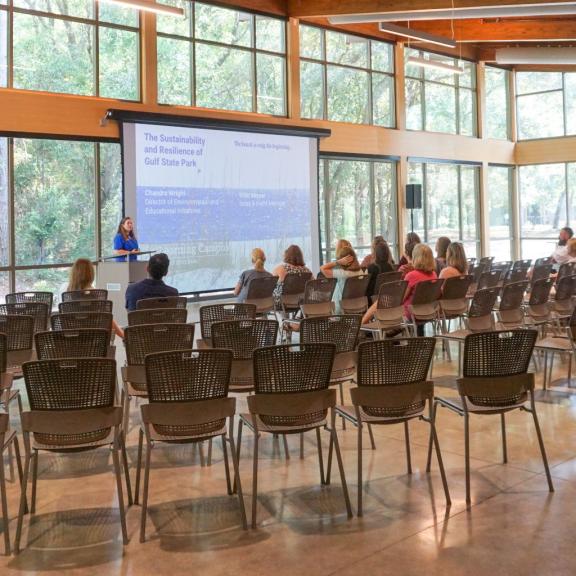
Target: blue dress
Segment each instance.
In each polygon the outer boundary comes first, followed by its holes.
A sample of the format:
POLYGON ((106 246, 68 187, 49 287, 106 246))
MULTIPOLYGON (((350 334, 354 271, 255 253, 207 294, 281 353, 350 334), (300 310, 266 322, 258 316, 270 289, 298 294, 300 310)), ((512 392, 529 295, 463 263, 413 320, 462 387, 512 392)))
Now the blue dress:
MULTIPOLYGON (((125 239, 121 233, 117 233, 114 239, 114 250, 124 250, 129 251, 134 250, 139 248, 136 238, 127 237, 129 238, 125 239)), ((126 255, 122 256, 118 256, 115 260, 118 262, 122 262, 126 261, 126 255)), ((137 254, 132 254, 134 255, 129 255, 129 260, 134 262, 137 258, 137 254)))

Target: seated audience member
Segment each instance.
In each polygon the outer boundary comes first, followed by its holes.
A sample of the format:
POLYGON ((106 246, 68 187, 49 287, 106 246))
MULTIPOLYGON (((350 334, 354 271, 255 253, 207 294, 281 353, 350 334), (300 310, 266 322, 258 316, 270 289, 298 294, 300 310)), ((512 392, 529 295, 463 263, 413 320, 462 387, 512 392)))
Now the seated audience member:
POLYGON ((371 253, 365 256, 360 264, 361 268, 365 270, 371 265, 375 262, 375 249, 377 245, 382 243, 386 243, 385 239, 380 235, 374 237, 371 246, 371 253))
POLYGON ((290 245, 284 253, 283 262, 274 268, 272 272, 273 275, 278 277, 278 282, 274 292, 274 296, 277 306, 279 305, 283 289, 283 284, 286 277, 290 275, 296 275, 311 274, 311 270, 305 265, 303 254, 301 248, 296 245, 290 245))
POLYGON ((363 274, 354 251, 351 247, 349 248, 343 248, 340 253, 340 258, 335 261, 327 263, 321 266, 320 271, 328 278, 334 278, 338 281, 332 298, 335 304, 337 314, 341 313, 340 303, 346 279, 351 277, 364 275, 363 274))
POLYGON ((463 244, 459 242, 453 242, 448 246, 446 260, 446 266, 440 271, 439 278, 444 279, 466 275, 468 272, 468 264, 463 244))
POLYGON ((169 286, 164 283, 163 279, 168 273, 170 261, 167 255, 163 253, 151 255, 147 267, 149 278, 133 284, 129 285, 126 291, 126 308, 130 311, 136 310, 136 304, 140 299, 175 296, 179 294, 177 289, 169 286))
MULTIPOLYGON (((413 254, 413 270, 405 275, 405 279, 408 283, 406 293, 404 298, 405 316, 409 319, 411 315, 409 307, 413 299, 416 285, 421 282, 438 278, 435 271, 435 260, 431 249, 426 244, 417 244, 414 249, 413 254)), ((362 324, 369 324, 373 319, 378 304, 376 301, 364 315, 362 320, 362 324)), ((419 337, 424 335, 424 326, 420 324, 417 328, 419 337)))
POLYGON ((446 266, 446 256, 448 247, 451 242, 448 237, 442 236, 437 239, 435 247, 436 253, 436 273, 440 274, 441 270, 446 266))
POLYGON ((245 302, 248 292, 249 284, 252 279, 263 278, 273 276, 270 272, 266 271, 264 267, 266 257, 262 249, 258 248, 252 249, 251 258, 254 268, 243 271, 234 290, 234 295, 238 297, 238 302, 245 302))
POLYGON ((392 258, 389 246, 385 241, 384 243, 377 244, 374 249, 375 258, 373 263, 368 267, 367 271, 370 276, 370 281, 367 290, 367 295, 369 298, 375 294, 375 289, 378 275, 382 273, 393 272, 396 270, 391 262, 392 258))
POLYGON ((569 241, 574 235, 573 229, 569 227, 565 227, 560 230, 558 243, 555 250, 552 255, 553 261, 558 264, 563 264, 568 262, 568 252, 567 245, 569 241))
POLYGON ((342 255, 342 250, 353 249, 352 245, 348 240, 344 239, 339 239, 336 244, 335 253, 336 259, 338 259, 343 256, 342 255))
POLYGON ((405 259, 405 263, 399 266, 399 270, 404 275, 409 272, 413 270, 413 266, 412 262, 413 252, 414 248, 420 243, 411 242, 405 245, 403 258, 405 259))
MULTIPOLYGON (((87 259, 77 259, 70 270, 69 277, 69 282, 67 287, 67 291, 84 291, 94 289, 93 285, 95 276, 94 268, 91 261, 87 259)), ((121 338, 124 338, 124 332, 114 320, 113 323, 113 329, 115 334, 121 338)))
MULTIPOLYGON (((405 244, 405 248, 410 245, 420 244, 421 240, 418 234, 414 232, 407 233, 405 244)), ((400 259, 399 264, 400 267, 408 263, 408 256, 405 252, 400 259)))

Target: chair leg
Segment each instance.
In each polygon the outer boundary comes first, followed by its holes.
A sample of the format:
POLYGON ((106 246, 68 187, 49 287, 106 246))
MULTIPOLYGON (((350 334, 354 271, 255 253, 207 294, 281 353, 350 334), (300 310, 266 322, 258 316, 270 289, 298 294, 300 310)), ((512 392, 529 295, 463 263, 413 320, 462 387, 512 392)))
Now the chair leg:
POLYGON ((331 434, 330 438, 328 454, 326 474, 325 479, 325 483, 326 485, 330 485, 331 479, 331 468, 332 464, 333 446, 333 438, 331 434))
POLYGON ((363 445, 363 441, 362 437, 363 431, 363 427, 362 423, 359 419, 357 429, 357 450, 358 454, 357 469, 357 488, 358 492, 357 497, 357 513, 358 517, 363 517, 363 459, 362 455, 363 445))
MULTIPOLYGON (((346 405, 345 404, 344 399, 344 393, 343 382, 339 382, 340 397, 340 401, 342 406, 346 405)), ((346 431, 346 419, 342 417, 342 429, 346 431)))
POLYGON ((321 485, 325 485, 325 480, 323 460, 322 445, 321 439, 320 428, 316 428, 317 447, 318 451, 319 465, 320 471, 321 485))
POLYGON ((131 398, 129 394, 125 393, 123 394, 124 410, 122 428, 123 433, 125 438, 127 438, 129 430, 130 414, 130 408, 131 398))
POLYGON ((14 549, 14 553, 17 555, 20 551, 20 544, 22 532, 22 528, 25 511, 27 504, 27 497, 26 495, 29 475, 30 467, 30 461, 32 456, 27 447, 26 449, 24 471, 23 476, 21 493, 16 535, 14 549))
POLYGON ((149 484, 149 478, 151 455, 152 448, 151 444, 147 441, 146 446, 146 453, 144 473, 144 481, 142 503, 140 537, 140 541, 141 543, 145 542, 147 511, 149 484))
MULTIPOLYGON (((428 446, 427 462, 426 467, 426 472, 430 474, 431 468, 431 464, 433 444, 433 432, 431 428, 430 432, 428 446)), ((437 404, 435 403, 431 405, 430 412, 430 421, 435 422, 436 413, 437 409, 437 404)))
POLYGON ((371 449, 375 451, 376 447, 373 433, 371 424, 367 424, 368 431, 371 444, 371 449))
POLYGON ((122 459, 122 467, 123 465, 125 479, 128 502, 129 507, 133 505, 133 497, 132 492, 130 474, 125 441, 123 433, 121 434, 119 439, 122 459))
POLYGON ((333 438, 334 442, 334 449, 335 451, 339 469, 342 487, 344 494, 348 518, 352 518, 353 515, 344 471, 344 469, 336 430, 335 419, 335 414, 333 414, 332 421, 332 429, 331 434, 333 438))
POLYGON ((406 447, 407 469, 407 474, 412 474, 411 451, 410 445, 409 428, 408 421, 404 422, 405 439, 406 447))
MULTIPOLYGON (((241 418, 239 419, 238 430, 238 437, 236 449, 236 459, 239 464, 240 459, 240 455, 242 438, 243 422, 241 418)), ((234 477, 233 486, 233 491, 235 494, 237 489, 236 482, 236 476, 234 477)))
MULTIPOLYGON (((300 433, 300 459, 304 459, 304 433, 300 433)), ((286 438, 285 434, 284 437, 285 438, 286 438)))
POLYGON ((207 466, 211 466, 212 464, 212 454, 213 444, 213 440, 211 437, 208 442, 208 449, 207 462, 207 466))
POLYGON ((505 419, 505 415, 503 412, 501 415, 501 421, 502 441, 503 459, 503 463, 507 463, 508 461, 507 449, 506 426, 505 419))
POLYGON ((3 527, 4 539, 5 555, 8 556, 11 554, 11 548, 9 532, 9 517, 7 499, 5 475, 3 462, 0 461, 0 495, 2 507, 3 527))
POLYGON ((226 445, 226 436, 224 433, 221 437, 222 445, 223 456, 225 469, 225 473, 227 486, 227 492, 229 495, 233 494, 233 489, 231 483, 229 466, 227 446, 226 445))
POLYGON ((140 484, 141 475, 142 455, 143 445, 144 433, 141 428, 139 431, 139 437, 137 459, 137 467, 135 489, 135 494, 134 501, 137 506, 139 504, 140 484))
POLYGON ((465 433, 465 471, 466 493, 466 503, 469 504, 471 503, 470 489, 470 457, 469 434, 469 416, 466 412, 464 415, 465 433))
POLYGON ((539 445, 544 466, 549 489, 549 492, 554 492, 554 489, 550 472, 547 457, 539 423, 534 405, 532 401, 531 410, 537 434, 539 445))
POLYGON ((200 457, 201 467, 205 467, 206 465, 206 461, 204 453, 204 442, 202 441, 198 443, 199 453, 200 457))
POLYGON ((252 497, 252 515, 251 524, 253 529, 255 529, 257 525, 257 492, 258 484, 257 480, 258 470, 258 458, 259 438, 259 434, 257 430, 255 430, 254 437, 253 467, 253 474, 252 497))
POLYGON ((435 422, 432 418, 430 422, 431 428, 431 435, 433 439, 436 453, 442 481, 445 494, 446 504, 448 507, 451 506, 451 499, 448 486, 447 479, 444 466, 439 443, 437 432, 435 425, 435 422))
POLYGON ((23 472, 20 451, 18 437, 14 436, 13 440, 14 444, 14 450, 15 454, 18 473, 19 480, 20 484, 22 484, 23 476, 23 472))
POLYGON ((126 524, 126 518, 122 484, 120 461, 119 453, 120 451, 118 445, 114 445, 113 448, 112 453, 117 489, 121 525, 123 541, 124 546, 128 544, 128 536, 126 524))
MULTIPOLYGON (((14 461, 14 457, 12 444, 10 443, 8 447, 8 458, 10 477, 10 481, 13 482, 15 478, 14 461)), ((8 410, 8 405, 6 405, 6 409, 8 410)))
MULTIPOLYGON (((283 443, 286 461, 290 459, 290 454, 287 439, 287 437, 284 433, 283 438, 283 443)), ((303 457, 302 454, 301 457, 303 457)))
POLYGON ((38 473, 38 458, 39 458, 37 450, 34 450, 32 458, 33 462, 32 463, 32 487, 31 502, 30 513, 33 514, 35 513, 36 503, 37 475, 38 473))
POLYGON ((233 418, 231 418, 230 423, 229 439, 234 472, 234 488, 236 489, 238 497, 240 509, 242 525, 244 530, 248 529, 247 522, 246 513, 240 477, 239 470, 239 462, 237 456, 238 453, 234 444, 233 427, 234 427, 233 418))

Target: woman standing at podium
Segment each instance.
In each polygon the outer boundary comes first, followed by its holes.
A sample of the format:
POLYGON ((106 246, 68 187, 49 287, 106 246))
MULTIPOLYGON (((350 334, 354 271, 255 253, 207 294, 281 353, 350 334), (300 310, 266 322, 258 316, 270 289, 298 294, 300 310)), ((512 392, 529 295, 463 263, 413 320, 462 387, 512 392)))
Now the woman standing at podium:
POLYGON ((116 261, 121 262, 126 261, 126 256, 128 256, 130 261, 135 261, 137 258, 137 254, 140 252, 138 242, 134 233, 134 224, 132 219, 128 215, 120 221, 117 232, 114 238, 114 250, 117 255, 116 261))

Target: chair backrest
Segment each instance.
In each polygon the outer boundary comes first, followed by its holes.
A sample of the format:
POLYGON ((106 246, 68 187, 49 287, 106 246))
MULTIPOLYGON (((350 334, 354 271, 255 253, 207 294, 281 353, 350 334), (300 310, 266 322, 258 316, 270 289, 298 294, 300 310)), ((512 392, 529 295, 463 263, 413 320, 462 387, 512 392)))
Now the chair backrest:
POLYGON ((490 271, 482 273, 478 281, 477 289, 479 290, 496 287, 503 273, 499 270, 490 270, 490 271))
POLYGON ((534 267, 538 267, 544 265, 549 265, 553 264, 553 259, 550 255, 550 257, 545 257, 536 259, 534 267))
POLYGON ((276 276, 269 276, 267 277, 253 278, 248 285, 247 300, 258 299, 271 298, 276 287, 278 279, 276 276))
POLYGON ((213 323, 230 320, 247 319, 252 319, 256 317, 257 308, 254 304, 236 303, 228 303, 224 304, 219 304, 202 306, 199 311, 200 317, 201 337, 204 339, 211 339, 211 327, 213 323))
POLYGON ((576 261, 562 264, 559 269, 556 280, 558 282, 564 277, 576 275, 576 261))
POLYGON ((58 308, 60 313, 82 313, 97 312, 112 313, 113 309, 113 302, 109 300, 71 300, 59 303, 58 308))
POLYGON ((494 257, 482 257, 479 261, 479 263, 484 265, 488 267, 487 269, 490 270, 493 262, 494 261, 494 257))
POLYGON ((377 310, 380 310, 396 308, 402 306, 408 285, 408 282, 404 280, 398 280, 393 282, 387 282, 381 286, 378 293, 377 310))
POLYGON ((0 375, 6 372, 7 368, 8 341, 7 335, 1 332, 0 333, 0 375))
POLYGON ((314 304, 330 302, 332 301, 333 294, 337 283, 337 279, 323 277, 309 280, 305 283, 305 287, 303 301, 304 304, 314 304))
POLYGON ((378 294, 381 286, 386 283, 391 282, 402 280, 403 273, 399 271, 395 271, 393 272, 389 272, 379 273, 376 280, 374 287, 374 294, 378 294))
POLYGON ((302 344, 306 344, 328 342, 333 343, 336 347, 336 353, 350 352, 355 350, 361 325, 361 317, 358 315, 335 315, 303 319, 300 324, 300 340, 302 344))
POLYGON ((576 307, 574 307, 574 308, 568 322, 568 330, 572 339, 574 344, 576 345, 576 307))
POLYGON ((529 306, 539 306, 544 305, 548 303, 551 290, 554 284, 554 279, 549 278, 538 280, 533 282, 530 294, 529 306))
POLYGON ((34 328, 34 319, 32 316, 10 315, 0 315, 0 333, 4 334, 6 338, 6 352, 11 352, 21 350, 30 350, 33 348, 34 328))
POLYGON ((23 365, 23 371, 29 403, 32 410, 44 411, 55 410, 80 410, 96 408, 110 407, 114 405, 116 386, 116 360, 104 358, 66 358, 28 362, 23 365))
POLYGON ((245 360, 252 359, 254 351, 259 348, 276 345, 278 330, 278 322, 275 320, 257 319, 243 319, 212 323, 211 329, 212 347, 220 349, 227 349, 232 351, 235 360, 245 360))
POLYGON ((179 308, 186 309, 187 305, 187 298, 183 296, 169 296, 165 297, 160 297, 141 299, 136 302, 136 310, 167 308, 179 308))
POLYGON ((505 277, 503 282, 503 286, 510 284, 526 281, 528 274, 528 268, 516 268, 518 269, 513 269, 508 272, 505 277))
POLYGON ((499 308, 500 311, 506 311, 519 309, 522 307, 524 299, 524 295, 529 285, 529 281, 525 281, 521 282, 506 284, 502 290, 499 308))
POLYGON ((469 289, 473 281, 473 276, 469 275, 460 275, 462 276, 452 277, 445 279, 442 291, 441 300, 456 300, 465 299, 469 289))
POLYGON ((370 281, 370 275, 360 275, 346 278, 342 294, 342 300, 353 300, 365 297, 368 285, 370 281))
POLYGON ((444 283, 444 279, 432 279, 417 283, 414 290, 414 295, 412 301, 412 306, 418 306, 427 305, 435 302, 440 299, 444 283))
POLYGON ((157 402, 170 403, 202 401, 227 397, 232 361, 232 351, 223 349, 171 351, 150 354, 146 356, 145 362, 146 378, 149 402, 153 403, 157 402))
POLYGON ((45 331, 48 326, 48 319, 50 310, 49 306, 45 302, 23 301, 24 302, 12 303, 8 303, 0 305, 0 315, 22 315, 34 317, 34 331, 36 332, 45 331))
POLYGON ((309 281, 313 278, 313 274, 310 271, 305 273, 297 274, 287 274, 282 284, 282 296, 289 296, 300 295, 304 294, 305 287, 308 281, 309 281))
POLYGON ((520 270, 524 270, 528 271, 530 269, 532 261, 531 259, 523 259, 521 260, 516 260, 513 265, 512 269, 513 271, 520 270))
POLYGON ((39 360, 43 360, 61 358, 81 358, 88 357, 103 358, 107 357, 110 340, 110 334, 108 330, 102 329, 80 329, 78 330, 68 330, 44 332, 35 334, 35 346, 37 355, 39 360))
POLYGON ((100 312, 73 312, 69 313, 62 313, 51 315, 51 326, 53 331, 87 329, 106 329, 110 335, 112 329, 113 317, 112 313, 100 312))
POLYGON ((490 264, 488 263, 478 262, 475 266, 472 272, 471 270, 469 274, 473 274, 474 278, 474 283, 477 285, 481 277, 485 272, 489 272, 490 268, 490 264))
POLYGON ((531 282, 533 284, 538 281, 548 279, 553 269, 553 264, 542 264, 540 265, 537 263, 534 268, 532 273, 531 282))
POLYGON ((468 318, 469 328, 473 330, 488 329, 492 328, 492 315, 500 290, 498 287, 477 290, 472 299, 468 313, 468 318), (489 319, 488 323, 477 321, 481 319, 489 319))
POLYGON ((152 324, 183 323, 187 323, 187 309, 175 308, 159 308, 157 309, 145 309, 128 312, 128 325, 133 326, 145 324, 152 324))
POLYGON ((555 298, 556 303, 560 302, 571 301, 573 297, 576 297, 576 275, 572 275, 570 276, 565 276, 560 279, 557 284, 555 298))
POLYGON ((496 262, 491 265, 491 271, 493 271, 497 270, 501 272, 501 277, 503 277, 512 269, 513 263, 512 261, 499 261, 501 262, 496 262))
POLYGON ((162 323, 160 324, 149 324, 135 325, 126 327, 124 340, 126 351, 126 358, 128 366, 135 366, 144 365, 146 355, 159 352, 190 350, 194 347, 194 339, 195 325, 182 323, 162 323))
POLYGON ((62 293, 61 298, 62 302, 65 302, 81 300, 101 300, 106 301, 108 298, 108 291, 105 289, 89 289, 87 290, 83 290, 69 291, 62 293))
POLYGON ((43 303, 47 305, 49 314, 52 310, 53 302, 53 293, 45 291, 31 291, 29 292, 21 292, 6 294, 5 299, 6 303, 12 304, 21 303, 43 303))
POLYGON ((255 390, 257 394, 281 394, 310 392, 327 389, 329 385, 336 348, 333 343, 314 343, 316 344, 283 345, 261 348, 254 352, 254 378, 255 390))

